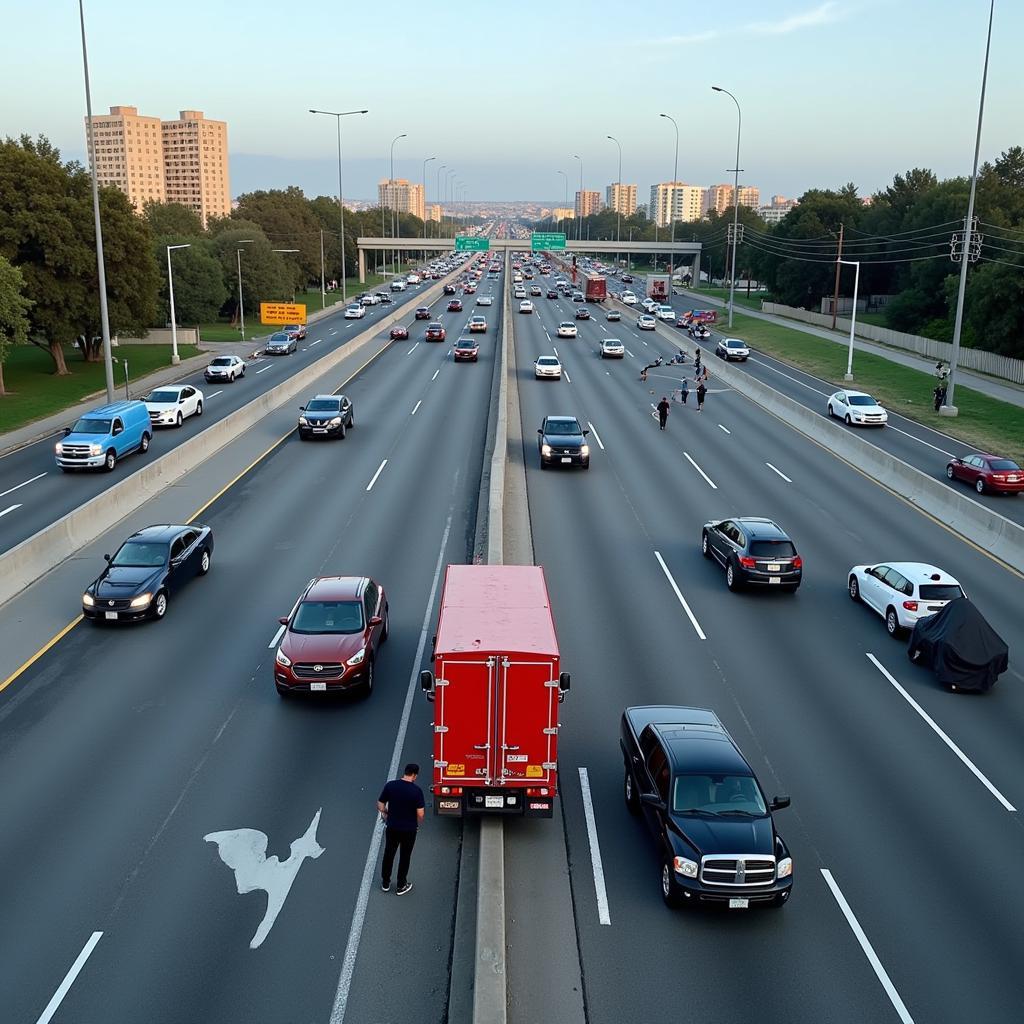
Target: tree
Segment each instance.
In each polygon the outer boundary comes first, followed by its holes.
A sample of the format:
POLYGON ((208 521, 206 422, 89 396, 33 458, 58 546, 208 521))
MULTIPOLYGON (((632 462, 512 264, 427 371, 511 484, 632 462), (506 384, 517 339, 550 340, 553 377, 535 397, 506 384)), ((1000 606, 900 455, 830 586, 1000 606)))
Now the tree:
POLYGON ((24 279, 19 269, 15 267, 4 257, 0 256, 0 396, 6 394, 3 377, 3 363, 11 345, 26 344, 28 338, 29 322, 28 313, 33 303, 23 295, 24 279))
POLYGON ((189 244, 189 248, 171 252, 175 298, 175 311, 178 324, 197 324, 215 320, 229 295, 222 263, 214 253, 210 240, 179 235, 163 235, 154 240, 156 258, 163 271, 160 282, 159 309, 165 310, 169 322, 169 294, 166 267, 168 245, 189 244))
POLYGON ((212 251, 221 266, 222 278, 228 289, 230 309, 234 320, 238 312, 238 296, 237 285, 239 264, 241 269, 244 306, 248 309, 253 320, 260 301, 291 300, 293 279, 281 256, 273 252, 270 243, 257 224, 224 217, 216 221, 209 230, 214 232, 211 242, 212 251))
POLYGON ((285 265, 288 269, 290 286, 289 293, 320 277, 319 231, 321 226, 314 215, 309 202, 300 188, 291 186, 283 190, 258 191, 241 195, 231 216, 233 220, 250 222, 258 225, 274 249, 298 249, 297 253, 289 253, 285 265))
POLYGON ((143 215, 155 236, 179 235, 189 239, 202 236, 204 232, 200 216, 194 210, 180 203, 162 203, 150 201, 145 204, 143 215))

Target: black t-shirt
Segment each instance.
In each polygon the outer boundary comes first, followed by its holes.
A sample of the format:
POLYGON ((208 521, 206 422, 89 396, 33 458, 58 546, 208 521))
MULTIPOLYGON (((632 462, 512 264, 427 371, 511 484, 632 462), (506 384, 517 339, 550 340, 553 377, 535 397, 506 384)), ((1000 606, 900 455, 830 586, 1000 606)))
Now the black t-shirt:
POLYGON ((387 783, 379 796, 379 801, 387 805, 388 811, 386 823, 389 828, 404 831, 415 831, 418 826, 417 810, 425 807, 423 791, 416 783, 397 778, 387 783))

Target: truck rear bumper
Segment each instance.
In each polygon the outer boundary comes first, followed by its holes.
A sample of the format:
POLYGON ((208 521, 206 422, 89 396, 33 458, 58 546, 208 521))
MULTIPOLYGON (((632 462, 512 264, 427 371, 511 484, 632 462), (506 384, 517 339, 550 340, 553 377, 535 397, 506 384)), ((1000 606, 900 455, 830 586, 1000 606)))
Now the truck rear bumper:
POLYGON ((468 816, 486 814, 509 816, 551 818, 553 814, 554 792, 541 796, 527 793, 525 789, 518 789, 481 787, 469 789, 460 794, 441 793, 434 791, 434 811, 436 815, 453 816, 468 816))

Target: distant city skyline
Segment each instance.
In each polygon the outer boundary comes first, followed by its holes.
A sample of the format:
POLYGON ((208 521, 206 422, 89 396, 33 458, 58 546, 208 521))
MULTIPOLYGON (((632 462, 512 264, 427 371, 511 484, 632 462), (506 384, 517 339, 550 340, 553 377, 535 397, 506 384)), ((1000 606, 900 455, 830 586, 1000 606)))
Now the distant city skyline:
MULTIPOLYGON (((583 189, 602 191, 619 177, 616 137, 622 144, 622 181, 638 183, 641 198, 652 184, 673 179, 673 131, 658 113, 671 113, 681 129, 677 180, 707 184, 727 181, 735 156, 736 110, 729 98, 711 91, 718 84, 734 93, 743 109, 742 184, 756 184, 764 194, 800 195, 810 187, 839 187, 852 180, 862 194, 874 193, 910 167, 928 167, 942 178, 970 173, 988 0, 781 0, 769 9, 759 0, 736 0, 726 29, 720 11, 651 0, 640 17, 623 19, 620 6, 598 0, 573 29, 574 47, 554 64, 543 47, 522 47, 511 75, 495 66, 493 41, 509 31, 503 12, 463 0, 450 0, 443 18, 420 18, 418 6, 399 0, 388 51, 397 63, 450 47, 453 24, 467 45, 433 72, 428 89, 399 76, 375 76, 375 54, 352 43, 377 31, 378 11, 356 8, 339 25, 327 4, 313 0, 298 18, 281 18, 278 5, 252 0, 241 19, 232 4, 180 0, 174 12, 177 24, 203 25, 201 34, 166 33, 162 13, 119 0, 85 1, 94 112, 123 104, 154 112, 196 108, 230 125, 231 194, 296 185, 310 195, 337 195, 336 135, 330 120, 309 115, 308 107, 370 110, 344 122, 345 195, 371 198, 390 172, 390 140, 405 134, 395 148, 394 176, 421 183, 423 160, 434 156, 425 184, 425 202, 438 202, 436 168, 455 169, 469 198, 564 200, 563 170, 573 193, 580 187, 578 153, 584 168, 583 189), (546 77, 571 94, 572 121, 532 111, 522 85, 546 77), (301 53, 303 74, 284 78, 265 74, 269 25, 274 52, 301 53), (625 71, 630 86, 590 71, 611 66, 625 71), (473 83, 471 108, 442 99, 461 95, 473 83), (338 77, 337 54, 345 55, 345 76, 338 77), (498 112, 519 110, 515 124, 498 112)), ((46 135, 69 160, 86 158, 81 126, 85 114, 77 13, 36 4, 5 23, 6 55, 0 78, 9 102, 1 128, 6 135, 46 135)), ((1017 98, 1024 93, 1024 68, 1014 52, 1024 33, 1024 4, 1001 3, 996 10, 981 156, 989 161, 1022 140, 1017 98)), ((517 14, 550 19, 552 9, 526 0, 517 14)))

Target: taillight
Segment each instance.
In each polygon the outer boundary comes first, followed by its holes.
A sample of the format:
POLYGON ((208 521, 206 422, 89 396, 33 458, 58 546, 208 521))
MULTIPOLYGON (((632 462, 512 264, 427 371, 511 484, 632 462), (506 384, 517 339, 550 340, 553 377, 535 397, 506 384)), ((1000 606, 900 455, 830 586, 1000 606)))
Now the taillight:
POLYGON ((802 557, 798 556, 795 556, 792 561, 792 567, 796 569, 802 568, 802 557))
POLYGON ((756 559, 748 556, 741 556, 739 559, 740 565, 745 568, 754 568, 756 565, 756 559))
POLYGON ((902 604, 903 608, 907 610, 916 612, 918 609, 918 601, 904 601, 902 604))

